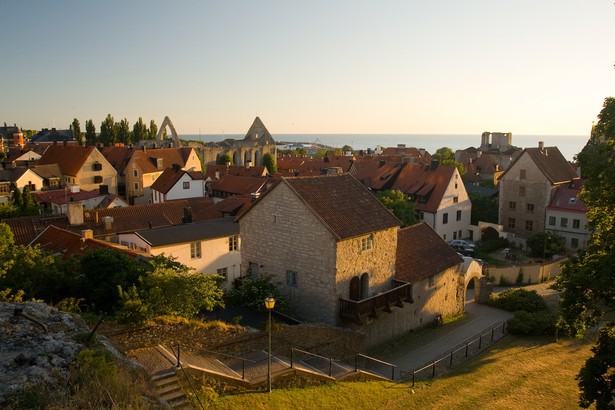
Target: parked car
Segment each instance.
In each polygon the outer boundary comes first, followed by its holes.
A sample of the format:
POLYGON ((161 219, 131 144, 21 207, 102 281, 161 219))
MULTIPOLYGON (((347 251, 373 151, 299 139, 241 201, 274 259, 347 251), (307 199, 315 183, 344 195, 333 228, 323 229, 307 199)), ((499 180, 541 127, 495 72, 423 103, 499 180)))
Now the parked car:
POLYGON ((459 251, 459 250, 469 252, 474 252, 476 247, 475 246, 475 245, 468 242, 464 240, 458 239, 452 241, 448 243, 451 247, 459 251))

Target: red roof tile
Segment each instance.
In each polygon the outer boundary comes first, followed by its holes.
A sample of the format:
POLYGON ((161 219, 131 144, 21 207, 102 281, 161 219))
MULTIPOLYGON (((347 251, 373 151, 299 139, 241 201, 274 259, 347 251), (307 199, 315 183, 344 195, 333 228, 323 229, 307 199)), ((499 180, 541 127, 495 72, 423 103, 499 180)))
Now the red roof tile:
POLYGON ((410 196, 421 196, 426 202, 421 201, 420 198, 415 198, 416 210, 434 213, 437 211, 438 207, 442 201, 444 194, 455 172, 455 167, 449 166, 441 165, 434 169, 430 166, 408 163, 403 168, 390 189, 399 190, 410 196))
POLYGON ((455 250, 454 250, 427 224, 423 222, 406 228, 400 229, 398 235, 396 262, 396 279, 412 283, 418 282, 433 275, 444 271, 464 261, 455 250))
POLYGON ((92 153, 95 147, 87 147, 75 145, 69 145, 65 146, 61 145, 51 145, 46 150, 38 162, 38 165, 59 164, 63 174, 68 175, 75 176, 83 166, 86 161, 92 153))

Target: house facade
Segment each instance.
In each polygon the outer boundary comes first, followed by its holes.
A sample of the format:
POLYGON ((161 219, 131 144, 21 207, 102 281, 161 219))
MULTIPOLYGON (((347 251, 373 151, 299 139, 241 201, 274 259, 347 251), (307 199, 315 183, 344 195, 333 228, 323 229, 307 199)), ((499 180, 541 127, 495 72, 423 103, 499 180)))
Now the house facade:
POLYGON ((570 251, 575 251, 586 247, 590 232, 587 226, 587 206, 578 198, 583 184, 583 180, 576 180, 567 185, 558 187, 553 196, 551 201, 546 209, 545 229, 558 235, 565 239, 565 248, 570 251))
POLYGON ((238 224, 234 223, 234 217, 226 218, 161 227, 131 232, 125 232, 118 235, 119 243, 132 249, 136 249, 151 255, 161 255, 172 256, 179 262, 203 274, 217 274, 224 277, 223 287, 230 289, 234 280, 240 276, 241 268, 241 244, 238 224))
POLYGON ((513 234, 522 240, 526 239, 533 234, 545 230, 545 223, 546 209, 552 199, 557 187, 568 184, 580 178, 556 147, 545 147, 541 141, 537 148, 526 148, 499 178, 499 220, 505 231, 513 234))
POLYGON ((51 145, 45 151, 39 160, 37 165, 43 165, 58 164, 61 170, 64 185, 68 186, 79 185, 82 189, 90 191, 99 189, 101 185, 106 186, 109 193, 117 193, 118 180, 117 176, 117 172, 97 148, 74 145, 51 145))
POLYGON ((205 188, 205 180, 202 172, 189 171, 173 168, 167 168, 156 180, 151 186, 153 203, 160 203, 169 200, 192 198, 204 197, 206 193, 205 188))

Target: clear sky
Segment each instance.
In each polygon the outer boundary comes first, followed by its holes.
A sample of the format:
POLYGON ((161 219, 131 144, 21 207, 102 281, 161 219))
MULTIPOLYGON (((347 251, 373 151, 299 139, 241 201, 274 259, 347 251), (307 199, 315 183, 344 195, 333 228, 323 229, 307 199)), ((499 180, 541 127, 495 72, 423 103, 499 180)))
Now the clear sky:
POLYGON ((86 119, 93 119, 97 129, 108 112, 118 121, 126 117, 132 125, 139 116, 160 123, 167 114, 180 134, 245 134, 256 115, 260 117, 271 133, 426 133, 479 134, 486 130, 541 135, 587 135, 606 97, 615 95, 615 6, 613 0, 470 0, 464 1, 388 0, 376 1, 346 0, 154 1, 0 0, 0 55, 0 121, 30 129, 48 127, 67 128, 76 116, 84 127, 86 119))

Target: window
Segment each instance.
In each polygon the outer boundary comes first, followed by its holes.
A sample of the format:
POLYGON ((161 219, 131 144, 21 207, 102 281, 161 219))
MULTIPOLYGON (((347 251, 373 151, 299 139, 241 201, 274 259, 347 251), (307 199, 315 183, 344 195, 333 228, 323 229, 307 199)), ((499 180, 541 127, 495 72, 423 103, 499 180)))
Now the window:
POLYGON ((453 199, 453 203, 458 203, 458 198, 456 195, 453 199))
POLYGON ((548 225, 553 226, 556 224, 556 218, 554 216, 550 216, 548 221, 548 225))
POLYGON ((434 287, 435 285, 435 275, 431 275, 429 278, 428 285, 430 287, 434 287))
POLYGON ((511 210, 515 210, 516 208, 516 202, 512 201, 510 201, 509 204, 509 209, 511 210))
POLYGON ((526 191, 525 187, 520 185, 519 190, 518 196, 523 197, 525 197, 526 191))
POLYGON ((456 240, 457 238, 457 232, 453 232, 453 240, 456 240))
POLYGON ((455 189, 458 189, 458 185, 456 181, 455 184, 455 189))
POLYGON ((520 179, 526 179, 526 171, 525 169, 521 169, 520 172, 520 179))
POLYGON ((101 171, 102 169, 102 164, 98 163, 94 163, 93 166, 93 171, 101 171))
POLYGON ((528 203, 526 205, 526 209, 528 213, 533 213, 534 211, 534 204, 528 203))
POLYGON ((456 221, 461 221, 462 216, 462 212, 463 211, 459 210, 457 211, 456 212, 456 221))
POLYGON ((560 221, 560 226, 564 228, 567 228, 568 224, 568 218, 566 218, 562 217, 560 221))
POLYGON ((575 229, 580 229, 580 220, 578 219, 573 219, 573 223, 572 227, 575 229))
POLYGON ((138 177, 138 170, 136 169, 133 170, 133 175, 134 177, 138 177))
POLYGON ((298 287, 298 274, 296 271, 288 270, 286 272, 286 282, 287 286, 294 287, 298 287))
POLYGON ((136 182, 134 184, 134 190, 138 190, 139 188, 139 184, 140 183, 136 182))
POLYGON ((373 248, 373 236, 369 235, 371 236, 364 238, 361 239, 361 250, 363 251, 368 250, 373 248))
POLYGON ((224 278, 225 281, 229 280, 228 279, 228 268, 224 267, 224 268, 217 269, 216 273, 224 278))
POLYGON ((103 180, 102 176, 97 176, 99 175, 95 176, 94 177, 94 183, 102 183, 103 181, 103 180))
POLYGON ((192 242, 190 245, 190 249, 191 257, 192 259, 196 259, 201 258, 201 242, 192 242))
POLYGON ((183 189, 190 189, 190 182, 188 181, 184 181, 183 184, 183 189))
POLYGON ((571 248, 576 249, 578 248, 579 244, 578 239, 576 238, 571 238, 571 248))
POLYGON ((448 222, 448 213, 444 213, 443 216, 442 222, 443 224, 447 224, 448 222))
POLYGON ((229 237, 229 252, 237 251, 238 249, 238 235, 234 235, 229 237))
POLYGON ((508 228, 510 229, 514 229, 516 225, 516 223, 515 218, 508 218, 508 228))
POLYGON ((529 220, 526 220, 525 226, 525 230, 528 231, 532 231, 533 229, 533 221, 529 220))

